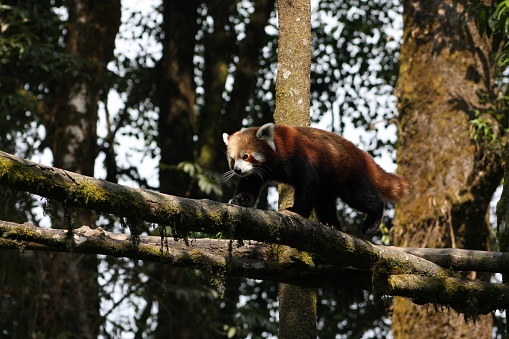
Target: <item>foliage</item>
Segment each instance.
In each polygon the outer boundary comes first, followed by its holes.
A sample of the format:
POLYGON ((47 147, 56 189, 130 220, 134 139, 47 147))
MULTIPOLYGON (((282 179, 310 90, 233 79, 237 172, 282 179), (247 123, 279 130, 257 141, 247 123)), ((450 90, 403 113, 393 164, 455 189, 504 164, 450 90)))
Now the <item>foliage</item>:
POLYGON ((390 33, 397 34, 398 29, 396 20, 401 13, 401 3, 393 1, 380 1, 374 2, 362 0, 345 2, 327 1, 320 1, 312 21, 314 45, 312 72, 312 101, 315 108, 313 118, 317 121, 327 112, 337 114, 333 119, 338 119, 338 125, 333 123, 333 127, 339 126, 339 130, 343 131, 345 126, 344 118, 351 119, 356 126, 368 127, 373 120, 383 119, 387 121, 393 117, 389 99, 397 77, 399 44, 390 33))
POLYGON ((221 198, 223 192, 220 184, 219 175, 213 171, 209 171, 205 169, 197 163, 186 162, 182 162, 177 165, 178 169, 188 174, 192 179, 193 183, 197 182, 199 189, 204 193, 208 195, 214 194, 217 198, 221 198))
MULTIPOLYGON (((490 119, 491 116, 485 116, 481 115, 479 111, 476 111, 476 117, 469 121, 470 127, 470 131, 472 139, 489 147, 499 151, 507 147, 507 139, 500 141, 498 133, 495 132, 496 126, 493 119, 490 119)), ((504 134, 508 134, 509 129, 505 129, 504 134)))
POLYGON ((473 110, 474 115, 470 122, 470 132, 473 140, 481 142, 493 151, 500 152, 507 147, 508 143, 507 136, 509 133, 509 89, 507 79, 507 67, 509 64, 509 46, 507 39, 507 33, 509 33, 509 1, 505 0, 491 6, 485 5, 482 1, 478 0, 471 4, 461 13, 460 17, 466 25, 472 20, 475 20, 481 37, 493 39, 495 47, 499 42, 501 46, 500 50, 495 52, 494 57, 498 70, 494 70, 497 81, 497 91, 498 95, 494 96, 487 93, 482 93, 479 102, 473 110))
MULTIPOLYGON (((485 36, 490 38, 494 35, 508 34, 509 30, 509 1, 506 0, 500 1, 497 6, 496 1, 492 6, 486 5, 480 0, 476 0, 463 11, 460 16, 467 25, 470 20, 475 19, 481 37, 485 36), (466 17, 468 13, 468 19, 466 17)), ((509 63, 509 46, 505 43, 502 49, 496 56, 497 65, 502 68, 505 68, 509 63)))
POLYGON ((2 19, 0 41, 0 117, 5 123, 0 133, 0 143, 5 151, 8 148, 14 150, 19 131, 27 131, 23 138, 34 140, 23 145, 17 144, 17 151, 28 155, 33 154, 35 149, 41 141, 36 127, 48 117, 48 107, 56 100, 56 96, 59 89, 59 79, 64 77, 75 78, 89 75, 83 73, 82 70, 86 62, 78 57, 70 54, 65 51, 64 33, 65 27, 61 16, 55 10, 64 3, 60 1, 49 2, 33 1, 5 1, 0 7, 0 11, 2 19))

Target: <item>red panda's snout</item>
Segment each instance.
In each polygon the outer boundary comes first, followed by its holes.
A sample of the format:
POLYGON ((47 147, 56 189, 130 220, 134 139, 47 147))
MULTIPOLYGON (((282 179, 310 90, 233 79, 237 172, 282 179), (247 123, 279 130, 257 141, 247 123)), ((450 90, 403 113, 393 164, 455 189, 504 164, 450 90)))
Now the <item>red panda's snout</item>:
POLYGON ((244 177, 252 173, 253 173, 254 167, 249 161, 247 161, 240 159, 234 160, 236 159, 231 158, 230 161, 230 168, 235 174, 239 176, 244 177))
POLYGON ((246 176, 252 173, 254 168, 252 164, 246 161, 240 159, 235 161, 234 160, 233 169, 233 170, 237 175, 242 176, 246 176))
POLYGON ((235 174, 240 175, 242 175, 243 174, 241 169, 239 167, 235 166, 233 170, 234 170, 235 174))

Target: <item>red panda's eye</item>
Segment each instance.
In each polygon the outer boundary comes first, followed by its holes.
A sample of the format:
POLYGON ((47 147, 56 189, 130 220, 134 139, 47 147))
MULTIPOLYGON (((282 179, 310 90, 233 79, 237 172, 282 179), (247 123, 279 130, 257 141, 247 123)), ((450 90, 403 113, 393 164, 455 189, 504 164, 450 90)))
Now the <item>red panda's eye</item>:
POLYGON ((249 157, 249 155, 248 154, 244 154, 242 158, 243 160, 247 160, 249 157))

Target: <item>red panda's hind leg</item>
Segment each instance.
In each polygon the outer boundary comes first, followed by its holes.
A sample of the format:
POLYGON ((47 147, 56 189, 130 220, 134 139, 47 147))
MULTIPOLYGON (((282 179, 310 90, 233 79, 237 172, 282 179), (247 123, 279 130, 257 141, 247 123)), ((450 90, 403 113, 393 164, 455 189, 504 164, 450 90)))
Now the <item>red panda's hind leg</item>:
POLYGON ((383 200, 380 200, 379 204, 375 204, 379 206, 370 206, 371 211, 367 211, 367 215, 362 225, 361 230, 363 234, 370 236, 374 235, 377 232, 382 220, 384 209, 384 204, 383 200))
POLYGON ((315 206, 315 211, 319 221, 323 224, 332 227, 337 230, 340 230, 341 228, 339 221, 337 217, 337 204, 336 206, 337 197, 324 194, 320 194, 317 198, 315 206))
POLYGON ((288 208, 289 211, 296 213, 305 218, 309 218, 313 209, 316 200, 317 186, 317 177, 315 171, 309 171, 305 173, 307 173, 299 183, 299 186, 295 187, 294 198, 294 203, 292 207, 288 208))
POLYGON ((367 176, 361 176, 356 180, 352 181, 348 187, 342 190, 342 191, 339 197, 351 207, 359 211, 367 214, 367 215, 361 227, 361 232, 366 235, 371 236, 376 233, 382 220, 385 203, 376 186, 369 180, 367 176))

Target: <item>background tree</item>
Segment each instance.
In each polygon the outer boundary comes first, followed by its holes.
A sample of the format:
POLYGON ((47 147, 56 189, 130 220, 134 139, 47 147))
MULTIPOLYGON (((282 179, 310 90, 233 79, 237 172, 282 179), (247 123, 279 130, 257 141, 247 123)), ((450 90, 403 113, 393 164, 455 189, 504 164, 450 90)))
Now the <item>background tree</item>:
MULTIPOLYGON (((492 41, 481 38, 473 22, 463 27, 459 16, 465 9, 468 2, 438 1, 404 1, 404 31, 400 62, 400 70, 397 89, 401 131, 398 147, 399 172, 413 182, 414 190, 412 195, 397 204, 395 225, 392 231, 396 246, 465 248, 474 249, 489 249, 491 240, 490 226, 486 217, 491 198, 501 179, 500 151, 493 148, 476 136, 478 132, 472 125, 480 110, 492 109, 498 91, 494 85, 492 58, 493 48, 492 41)), ((393 333, 396 338, 405 338, 417 331, 423 336, 432 337, 440 336, 457 337, 467 336, 490 337, 492 330, 492 316, 483 316, 475 323, 465 323, 453 310, 434 310, 413 304, 408 300, 396 298, 394 303, 393 320, 393 333)), ((465 272, 465 277, 489 279, 487 275, 465 272)))
MULTIPOLYGON (((507 227, 509 220, 509 155, 507 151, 509 126, 509 115, 507 111, 507 93, 508 89, 505 79, 507 72, 509 49, 507 42, 507 36, 509 20, 509 4, 505 1, 485 4, 481 1, 473 1, 461 15, 465 22, 474 21, 481 37, 492 40, 494 48, 496 65, 494 71, 497 88, 497 97, 490 99, 488 109, 475 110, 476 116, 472 123, 474 137, 482 142, 493 151, 501 153, 502 164, 505 169, 502 192, 496 207, 498 249, 507 253, 509 241, 507 227)), ((509 331, 506 319, 505 324, 501 323, 498 333, 502 334, 505 325, 505 336, 509 331)), ((508 283, 507 274, 503 276, 503 282, 508 283)))
MULTIPOLYGON (((4 88, 4 104, 9 108, 6 112, 9 121, 26 115, 25 121, 35 123, 40 122, 46 127, 46 138, 40 142, 52 150, 55 166, 93 176, 97 145, 96 125, 99 100, 106 87, 106 64, 112 59, 116 34, 120 23, 120 1, 94 6, 88 2, 55 3, 66 7, 68 17, 65 27, 65 37, 63 21, 52 9, 51 5, 31 1, 20 4, 8 1, 1 6, 6 34, 4 42, 7 52, 2 61, 7 72, 15 76, 10 79, 11 87, 4 88)), ((28 322, 24 324, 7 316, 9 332, 20 336, 57 336, 62 333, 79 333, 83 337, 90 338, 97 337, 101 322, 99 312, 100 297, 97 279, 97 257, 87 256, 78 261, 66 254, 56 254, 34 253, 32 260, 21 263, 28 269, 35 271, 33 285, 22 291, 17 290, 17 299, 23 300, 26 293, 32 296, 33 304, 23 305, 13 302, 14 315, 22 313, 28 322), (68 313, 80 309, 77 317, 68 317, 68 313)), ((88 213, 80 213, 73 216, 69 210, 54 209, 52 213, 65 215, 55 219, 54 227, 63 227, 62 220, 71 228, 74 223, 94 225, 94 218, 88 213)), ((17 264, 20 260, 14 259, 12 263, 17 264)), ((10 271, 10 262, 5 273, 10 271)), ((7 258, 14 253, 6 253, 7 258)))

